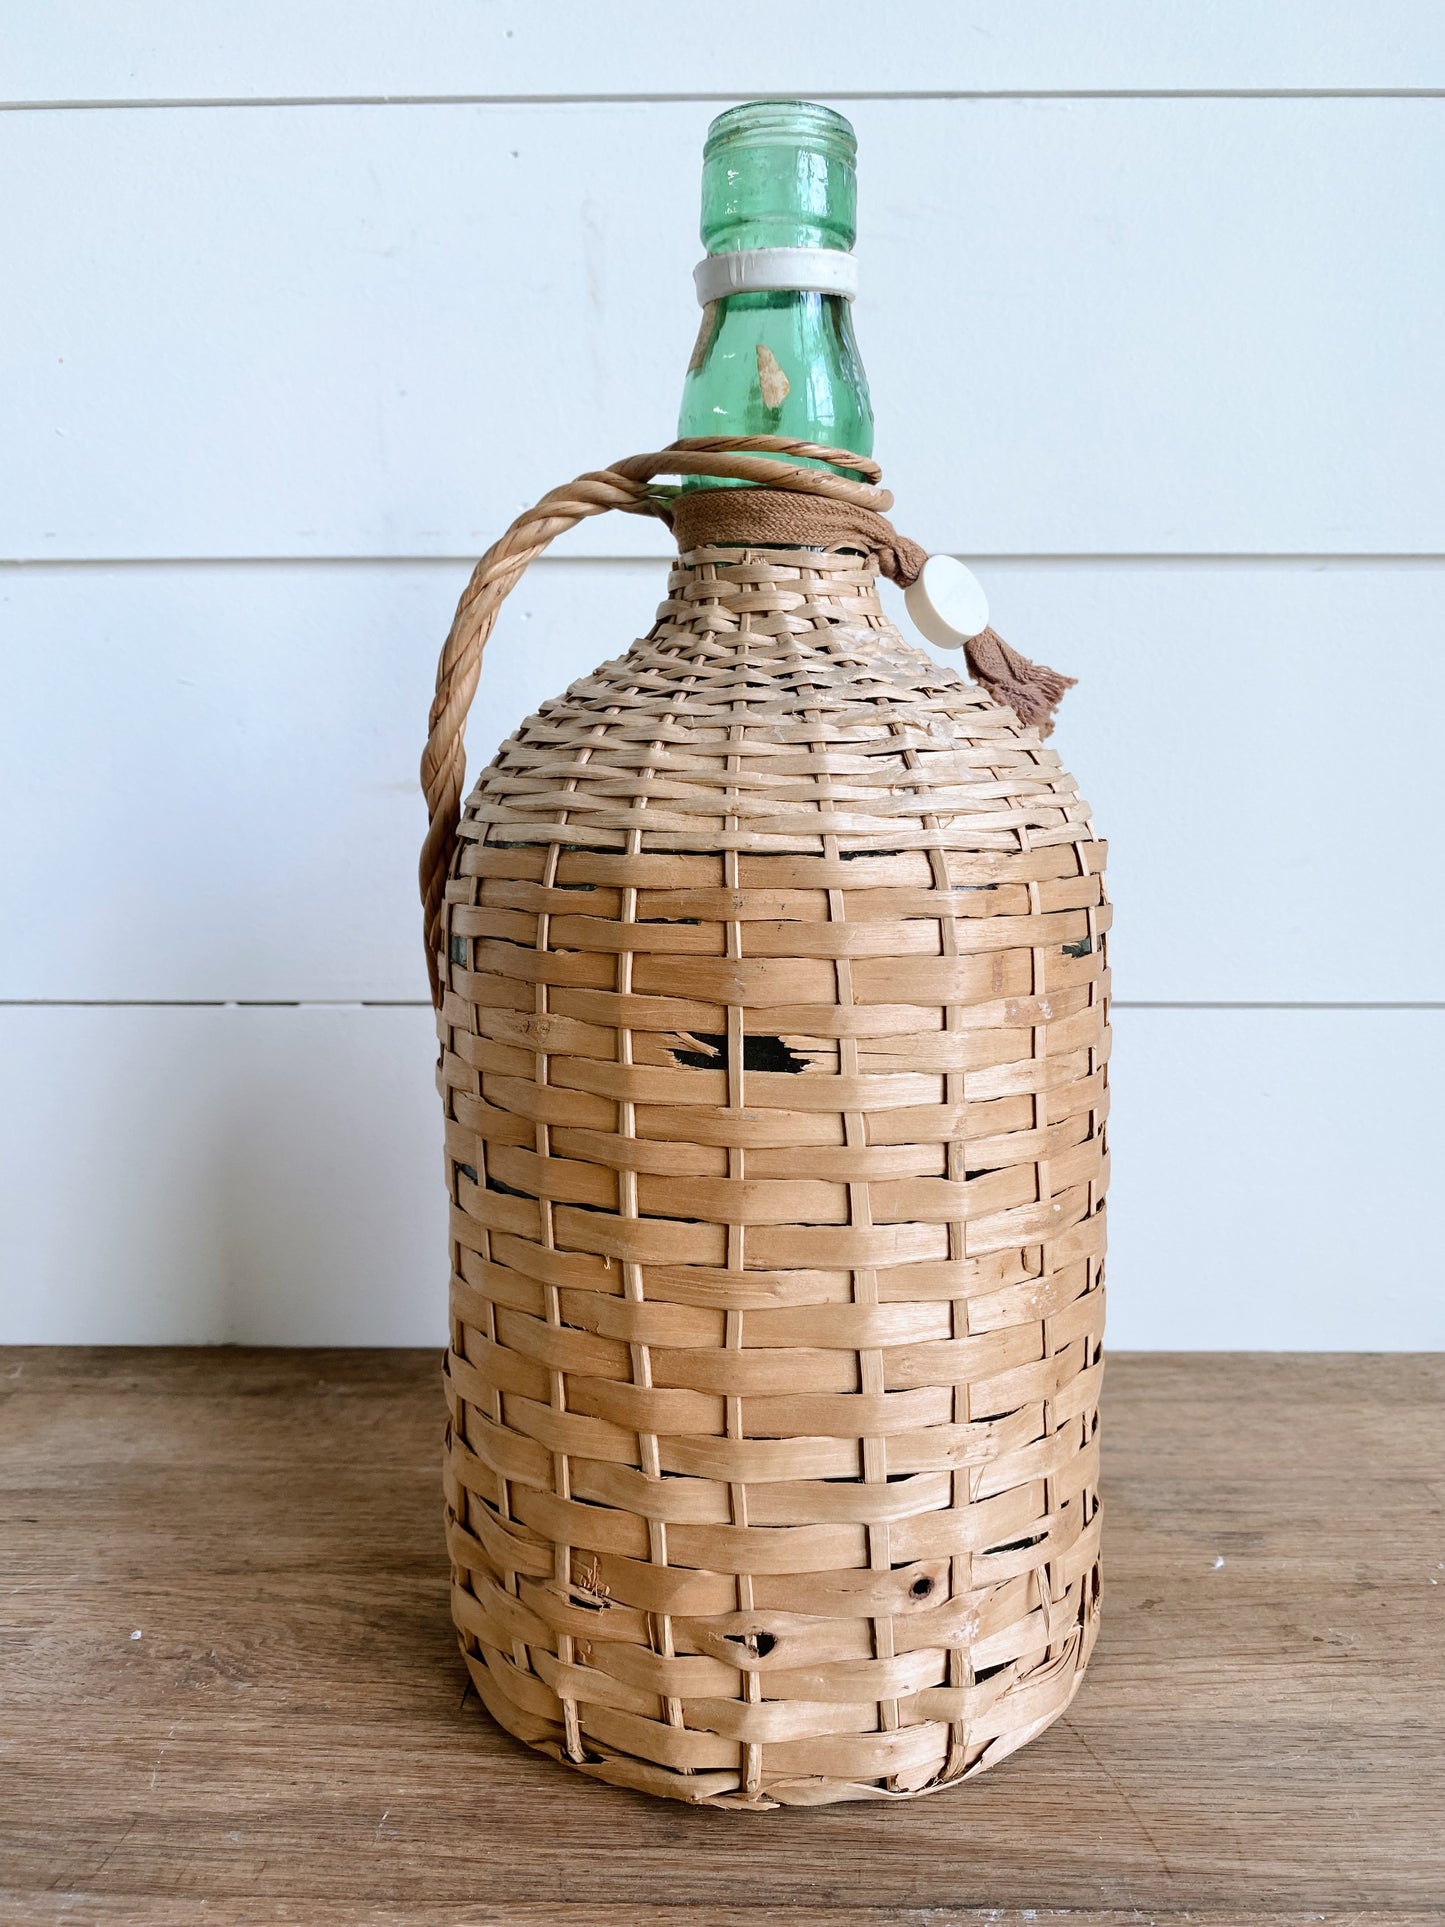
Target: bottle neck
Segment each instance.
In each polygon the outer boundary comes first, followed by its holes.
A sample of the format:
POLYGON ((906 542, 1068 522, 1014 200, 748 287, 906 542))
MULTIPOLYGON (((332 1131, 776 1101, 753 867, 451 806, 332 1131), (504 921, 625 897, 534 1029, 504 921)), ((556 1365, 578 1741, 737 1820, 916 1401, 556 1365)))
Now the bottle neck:
POLYGON ((707 306, 684 384, 679 435, 780 435, 871 455, 874 429, 868 387, 853 332, 850 302, 842 296, 810 292, 740 292, 707 306))
MULTIPOLYGON (((841 295, 814 291, 756 291, 728 294, 706 306, 685 381, 679 435, 777 435, 872 454, 873 424, 867 385, 853 332, 850 301, 841 295)), ((713 121, 704 151, 701 237, 710 256, 759 249, 798 248, 849 251, 856 229, 856 143, 846 119, 808 102, 753 102, 730 110, 713 121)), ((727 486, 698 478, 693 486, 727 486)))

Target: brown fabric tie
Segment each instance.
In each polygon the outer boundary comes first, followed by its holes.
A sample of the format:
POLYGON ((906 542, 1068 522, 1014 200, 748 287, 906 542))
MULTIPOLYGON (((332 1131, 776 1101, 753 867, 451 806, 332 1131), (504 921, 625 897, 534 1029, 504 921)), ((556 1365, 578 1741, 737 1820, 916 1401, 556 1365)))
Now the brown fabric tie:
POLYGON ((1051 735, 1054 724, 1054 713, 1066 690, 1075 686, 1076 679, 1022 656, 989 627, 963 644, 971 676, 1001 705, 1012 708, 1022 722, 1036 726, 1042 738, 1051 735))
MULTIPOLYGON (((795 491, 755 487, 694 489, 677 495, 670 508, 671 525, 681 553, 711 546, 790 546, 862 549, 875 555, 879 572, 905 589, 918 578, 928 552, 898 532, 884 515, 856 504, 795 491)), ((970 675, 993 697, 1046 737, 1052 732, 1055 709, 1075 680, 1019 654, 990 627, 963 644, 970 675)))
POLYGON ((879 571, 905 589, 918 577, 928 552, 897 532, 885 516, 864 507, 797 492, 755 487, 694 489, 678 495, 671 506, 671 523, 681 553, 708 546, 762 545, 766 546, 853 547, 876 555, 879 571))

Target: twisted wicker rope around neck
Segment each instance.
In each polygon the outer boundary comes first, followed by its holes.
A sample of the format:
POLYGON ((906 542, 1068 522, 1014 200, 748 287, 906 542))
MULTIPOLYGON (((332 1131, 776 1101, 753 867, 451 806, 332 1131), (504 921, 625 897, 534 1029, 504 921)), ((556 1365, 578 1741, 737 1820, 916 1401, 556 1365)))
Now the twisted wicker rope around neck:
MULTIPOLYGON (((550 491, 519 517, 478 563, 464 591, 440 656, 420 776, 430 818, 419 865, 428 969, 434 1001, 440 1002, 439 947, 444 896, 464 794, 466 720, 479 679, 482 656, 501 604, 531 562, 557 537, 584 519, 612 510, 656 517, 673 529, 683 552, 709 544, 864 548, 874 555, 880 571, 905 587, 916 578, 927 556, 923 549, 899 534, 885 518, 894 501, 875 462, 852 453, 786 437, 716 437, 682 439, 662 451, 625 458, 550 491), (685 494, 649 486, 658 475, 699 475, 754 484, 746 490, 702 490, 685 494), (829 468, 790 466, 787 458, 825 462, 829 468)), ((970 672, 994 697, 1047 735, 1054 708, 1071 680, 1020 656, 989 629, 965 648, 970 672)))

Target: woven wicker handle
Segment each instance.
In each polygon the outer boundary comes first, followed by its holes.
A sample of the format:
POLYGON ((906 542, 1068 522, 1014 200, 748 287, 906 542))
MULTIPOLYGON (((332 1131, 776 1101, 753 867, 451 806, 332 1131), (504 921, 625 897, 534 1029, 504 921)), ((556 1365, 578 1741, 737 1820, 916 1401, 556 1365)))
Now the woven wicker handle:
POLYGON ((428 968, 434 1002, 440 1003, 442 972, 439 949, 445 888, 455 847, 465 781, 464 727, 480 676, 482 656, 502 602, 534 559, 557 537, 584 519, 613 509, 670 520, 670 498, 647 485, 659 474, 703 474, 816 496, 882 514, 893 504, 890 492, 875 485, 881 472, 871 460, 846 452, 778 436, 691 438, 656 453, 630 457, 553 490, 517 519, 478 563, 462 595, 439 660, 420 777, 430 817, 419 866, 428 968), (776 456, 818 459, 869 477, 863 484, 827 470, 786 466, 776 456))

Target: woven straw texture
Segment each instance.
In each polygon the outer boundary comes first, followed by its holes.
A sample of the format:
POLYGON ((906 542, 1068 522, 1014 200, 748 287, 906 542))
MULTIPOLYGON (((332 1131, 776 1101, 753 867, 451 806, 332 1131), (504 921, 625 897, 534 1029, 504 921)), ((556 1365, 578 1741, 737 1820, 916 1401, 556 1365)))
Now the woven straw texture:
POLYGON ((596 1777, 678 1799, 746 1809, 914 1795, 981 1771, 1037 1734, 1068 1705, 1092 1649, 1098 1614, 1097 1399, 1101 1367, 1107 1029, 1103 847, 1058 756, 977 688, 902 640, 881 611, 870 559, 854 553, 728 548, 681 557, 650 635, 542 708, 502 748, 466 802, 442 907, 440 1031, 453 1237, 447 1491, 454 1615, 476 1692, 506 1730, 596 1777))

